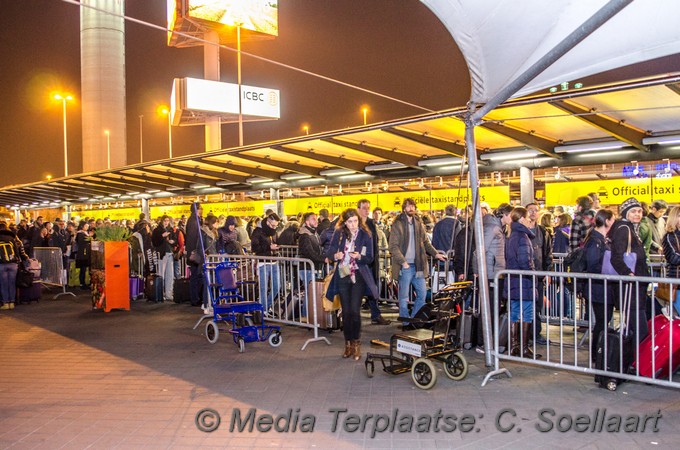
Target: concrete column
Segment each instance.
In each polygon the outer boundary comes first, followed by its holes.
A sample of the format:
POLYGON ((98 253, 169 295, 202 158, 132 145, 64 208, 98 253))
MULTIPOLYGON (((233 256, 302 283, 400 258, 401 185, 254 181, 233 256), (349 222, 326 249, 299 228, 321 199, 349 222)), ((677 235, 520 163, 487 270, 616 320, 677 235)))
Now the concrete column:
MULTIPOLYGON (((211 43, 204 43, 204 79, 214 81, 220 81, 220 56, 218 44, 219 44, 219 35, 217 31, 213 30, 205 31, 204 38, 211 43)), ((206 116, 205 123, 205 151, 218 150, 222 148, 221 139, 221 122, 219 116, 206 116)))
POLYGON ((63 220, 67 221, 67 222, 71 220, 71 209, 72 211, 71 205, 67 205, 64 207, 63 220))
POLYGON ((15 223, 17 225, 20 223, 21 219, 21 214, 20 209, 14 209, 15 223))
POLYGON ((150 220, 149 199, 144 198, 142 199, 141 200, 141 207, 142 211, 140 212, 144 213, 147 220, 150 220))
POLYGON ((520 200, 522 206, 535 201, 534 187, 533 172, 531 169, 524 167, 520 167, 520 200))

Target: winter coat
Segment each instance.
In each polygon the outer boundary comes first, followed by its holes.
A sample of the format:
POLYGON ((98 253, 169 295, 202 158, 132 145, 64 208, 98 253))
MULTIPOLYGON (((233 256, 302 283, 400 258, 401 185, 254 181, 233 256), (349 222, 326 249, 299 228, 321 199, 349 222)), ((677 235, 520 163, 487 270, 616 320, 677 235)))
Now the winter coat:
MULTIPOLYGON (((487 272, 487 279, 492 280, 499 271, 504 270, 506 266, 505 249, 505 244, 506 238, 503 232, 500 219, 490 214, 485 214, 482 219, 485 250, 485 260, 487 272)), ((477 266, 477 259, 473 256, 473 267, 475 267, 475 273, 478 273, 477 266)))
POLYGON ((275 256, 275 252, 271 248, 271 243, 277 243, 277 239, 276 230, 269 227, 266 220, 263 220, 260 227, 255 228, 251 236, 251 249, 254 254, 260 256, 275 256))
POLYGON ((321 231, 321 227, 320 224, 317 228, 317 232, 319 235, 320 243, 323 249, 323 253, 326 254, 328 250, 332 237, 335 231, 338 220, 338 217, 328 224, 328 226, 321 231))
MULTIPOLYGON (((409 223, 406 213, 401 213, 394 221, 391 228, 389 239, 389 248, 392 262, 391 271, 393 279, 398 279, 403 265, 406 261, 405 256, 408 249, 409 241, 409 223)), ((429 265, 427 255, 433 256, 437 255, 437 251, 432 245, 427 237, 424 226, 418 216, 413 216, 414 228, 414 234, 416 254, 415 266, 417 272, 422 272, 425 276, 429 276, 429 265)))
POLYGON ((552 266, 552 234, 541 225, 537 224, 534 228, 529 230, 535 235, 531 240, 534 251, 534 262, 535 270, 542 271, 550 271, 552 266))
MULTIPOLYGON (((602 234, 593 229, 586 239, 583 247, 586 266, 585 273, 601 274, 604 255, 606 250, 610 250, 610 245, 602 234)), ((603 280, 591 280, 591 282, 579 280, 580 289, 584 296, 592 302, 597 303, 604 303, 605 293, 605 284, 603 280)), ((610 304, 613 300, 614 284, 610 282, 607 286, 606 296, 610 304)))
POLYGON ((666 272, 668 277, 676 278, 680 278, 680 230, 676 229, 675 231, 666 233, 662 239, 663 251, 667 265, 667 270, 666 272))
POLYGON ((570 228, 568 225, 567 227, 559 228, 555 231, 555 234, 553 238, 553 253, 569 253, 569 242, 570 228))
POLYGON ((7 242, 12 243, 14 250, 14 254, 13 263, 18 263, 20 260, 23 261, 27 260, 28 258, 27 254, 26 254, 21 240, 17 237, 15 233, 10 230, 0 230, 0 242, 7 242))
POLYGON ((217 246, 217 231, 212 229, 205 225, 202 225, 201 229, 205 251, 206 255, 213 254, 217 253, 216 244, 217 246))
MULTIPOLYGON (((361 258, 357 260, 358 271, 360 275, 366 283, 366 290, 365 295, 379 298, 379 291, 374 279, 370 266, 374 260, 372 236, 360 227, 355 242, 355 251, 361 254, 361 258)), ((337 268, 337 261, 335 261, 335 253, 344 251, 347 239, 341 229, 337 229, 334 233, 331 239, 328 250, 325 255, 330 261, 334 261, 337 268)), ((339 293, 338 282, 341 274, 336 269, 327 290, 326 296, 329 300, 333 300, 335 295, 339 293)))
MULTIPOLYGON (((511 222, 511 233, 509 237, 506 241, 505 256, 506 254, 506 269, 511 270, 535 271, 534 258, 534 250, 531 241, 535 236, 527 227, 517 222, 511 222)), ((520 281, 520 275, 510 275, 507 277, 506 290, 507 298, 511 300, 516 300, 533 301, 538 295, 533 282, 533 277, 529 275, 522 276, 520 281)))
POLYGON ((169 244, 171 239, 175 243, 177 239, 170 227, 166 229, 159 225, 153 231, 151 237, 152 244, 155 251, 159 253, 159 257, 162 258, 167 254, 173 252, 173 244, 169 244), (162 234, 169 231, 170 233, 166 238, 162 234))
POLYGON ((238 239, 238 234, 236 230, 230 232, 226 223, 225 226, 221 227, 217 230, 217 239, 216 248, 218 253, 237 254, 243 254, 243 249, 238 239))
POLYGON ((321 269, 324 262, 325 258, 320 242, 319 237, 314 229, 309 228, 307 225, 303 225, 298 232, 298 256, 301 258, 305 258, 311 260, 316 270, 321 269))
POLYGON ((636 253, 637 257, 635 269, 633 272, 634 276, 649 276, 649 268, 646 261, 646 254, 643 244, 634 229, 634 225, 627 220, 622 219, 615 222, 609 233, 611 243, 611 263, 615 270, 621 275, 630 275, 631 271, 624 262, 623 257, 624 253, 627 252, 629 235, 631 240, 631 252, 636 253))
POLYGON ((445 253, 453 248, 456 235, 460 232, 462 225, 457 218, 450 216, 446 216, 435 224, 433 231, 432 242, 433 247, 445 253))
POLYGON ((76 262, 76 266, 79 268, 86 267, 90 266, 91 239, 87 231, 81 230, 76 233, 75 241, 77 246, 77 250, 75 258, 76 262))
MULTIPOLYGON (((200 228, 199 224, 202 224, 202 221, 193 211, 187 220, 185 238, 185 248, 188 259, 194 250, 195 250, 200 259, 202 264, 204 252, 201 243, 199 235, 200 228)), ((189 264, 194 265, 190 260, 189 264)))

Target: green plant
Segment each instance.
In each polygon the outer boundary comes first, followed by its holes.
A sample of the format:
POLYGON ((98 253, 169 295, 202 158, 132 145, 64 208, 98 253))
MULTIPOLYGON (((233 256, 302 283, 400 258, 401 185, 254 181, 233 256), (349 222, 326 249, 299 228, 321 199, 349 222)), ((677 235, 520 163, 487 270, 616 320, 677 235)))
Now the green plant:
POLYGON ((129 229, 124 226, 119 226, 108 225, 96 228, 96 239, 100 241, 125 241, 130 237, 131 233, 129 229))

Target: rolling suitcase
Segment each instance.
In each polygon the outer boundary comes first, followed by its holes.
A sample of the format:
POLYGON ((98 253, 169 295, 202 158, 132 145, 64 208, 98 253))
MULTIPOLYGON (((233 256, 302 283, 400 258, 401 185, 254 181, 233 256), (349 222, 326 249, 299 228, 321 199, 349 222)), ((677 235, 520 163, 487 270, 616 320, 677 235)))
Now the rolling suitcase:
POLYGON ((173 301, 176 303, 190 302, 190 286, 188 278, 176 278, 173 283, 173 301))
MULTIPOLYGON (((629 330, 628 323, 630 316, 630 308, 632 293, 632 285, 627 285, 625 291, 621 319, 620 329, 616 330, 612 328, 608 328, 602 331, 598 337, 596 355, 595 369, 604 370, 611 372, 628 373, 632 365, 634 359, 635 343, 635 334, 629 330)), ((595 380, 601 388, 605 388, 611 391, 615 391, 620 383, 625 380, 606 375, 596 375, 595 380)))
POLYGON ((154 302, 163 302, 163 278, 156 274, 149 274, 146 279, 145 290, 144 290, 147 301, 154 302))
POLYGON ((650 333, 640 344, 639 349, 639 361, 636 362, 638 371, 640 376, 660 378, 667 378, 669 375, 669 369, 672 357, 673 370, 670 372, 675 372, 680 366, 680 319, 676 319, 671 323, 667 317, 663 315, 659 315, 654 318, 654 323, 650 320, 648 326, 650 333))
POLYGON ((144 279, 136 276, 129 276, 129 283, 130 299, 134 301, 139 299, 143 297, 145 288, 144 283, 144 279))
POLYGON ((38 282, 34 282, 30 287, 21 288, 17 288, 16 292, 17 298, 17 303, 29 303, 33 301, 39 302, 42 292, 42 284, 38 282))

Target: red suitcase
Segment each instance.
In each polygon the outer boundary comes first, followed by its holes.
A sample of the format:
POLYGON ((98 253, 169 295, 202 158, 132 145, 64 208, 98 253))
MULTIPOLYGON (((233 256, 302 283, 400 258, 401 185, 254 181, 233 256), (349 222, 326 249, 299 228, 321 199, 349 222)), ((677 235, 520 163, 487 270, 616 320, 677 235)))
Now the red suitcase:
POLYGON ((663 315, 659 315, 648 322, 648 327, 650 334, 639 344, 639 375, 647 377, 652 377, 655 373, 655 378, 669 378, 669 369, 672 356, 673 373, 680 367, 680 319, 675 320, 671 323, 668 318, 663 315), (652 336, 654 340, 652 347, 652 336))

